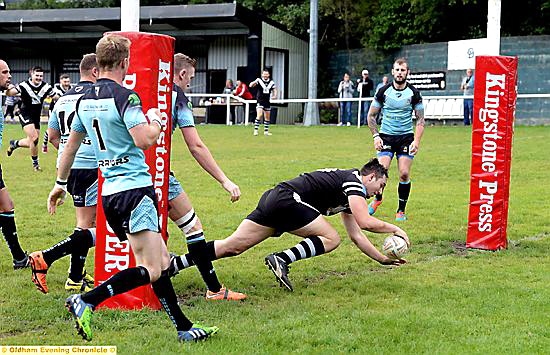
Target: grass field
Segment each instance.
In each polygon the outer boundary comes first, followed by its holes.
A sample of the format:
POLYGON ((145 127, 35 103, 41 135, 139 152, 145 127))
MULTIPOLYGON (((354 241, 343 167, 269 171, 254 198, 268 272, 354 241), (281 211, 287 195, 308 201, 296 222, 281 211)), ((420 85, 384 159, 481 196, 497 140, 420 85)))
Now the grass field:
MULTIPOLYGON (((205 288, 197 271, 192 269, 180 273, 173 281, 184 311, 192 320, 219 326, 221 331, 209 341, 195 344, 178 344, 173 327, 163 312, 143 311, 131 312, 99 311, 93 319, 94 341, 86 343, 76 336, 71 318, 62 305, 67 295, 63 288, 68 264, 67 257, 53 265, 48 274, 50 293, 45 296, 34 289, 29 270, 13 272, 6 244, 0 242, 0 345, 116 345, 120 354, 217 353, 253 354, 312 353, 358 353, 519 354, 550 353, 550 218, 549 209, 550 187, 548 155, 550 148, 550 127, 517 127, 515 132, 508 234, 510 241, 509 249, 498 252, 465 251, 455 245, 465 241, 469 183, 471 133, 468 127, 451 127, 428 127, 412 171, 413 184, 408 209, 409 221, 401 224, 414 243, 406 265, 397 269, 381 266, 362 254, 345 235, 338 216, 329 218, 342 235, 343 244, 333 253, 293 264, 290 275, 296 292, 290 293, 280 288, 262 262, 266 254, 295 245, 300 239, 286 234, 280 238, 269 240, 238 257, 215 262, 220 280, 231 288, 247 293, 250 299, 242 303, 208 302, 203 298, 205 288)), ((328 167, 350 168, 359 167, 374 155, 369 130, 343 127, 295 127, 273 126, 273 137, 253 137, 251 127, 201 126, 199 132, 228 176, 239 184, 243 194, 241 201, 232 205, 224 190, 192 160, 179 133, 174 142, 172 166, 191 198, 204 226, 207 239, 220 239, 230 234, 255 205, 263 191, 302 172, 328 167)), ((4 178, 15 204, 19 236, 24 249, 31 251, 48 247, 71 232, 74 222, 72 203, 66 203, 53 218, 46 213, 46 198, 55 178, 55 152, 40 156, 43 173, 33 173, 28 151, 19 150, 9 159, 4 153, 8 140, 22 135, 19 126, 9 125, 6 129, 1 159, 4 178)), ((392 223, 396 204, 396 168, 392 165, 385 201, 376 215, 392 223)), ((181 235, 171 224, 169 248, 180 252, 186 249, 181 235)), ((384 235, 367 234, 376 245, 381 245, 384 235)), ((93 269, 93 260, 90 256, 87 269, 93 269)))

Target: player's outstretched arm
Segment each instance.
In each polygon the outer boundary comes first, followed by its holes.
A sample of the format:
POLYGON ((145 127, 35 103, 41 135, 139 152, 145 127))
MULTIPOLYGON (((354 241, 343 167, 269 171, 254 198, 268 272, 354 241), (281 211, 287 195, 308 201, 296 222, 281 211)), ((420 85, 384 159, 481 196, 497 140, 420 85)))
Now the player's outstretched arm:
POLYGON ((195 127, 182 127, 181 130, 184 140, 190 152, 194 158, 204 170, 208 172, 213 178, 219 182, 226 191, 230 194, 232 203, 239 200, 241 193, 239 187, 230 180, 226 176, 213 157, 211 153, 200 137, 195 127))
POLYGON ((85 133, 78 132, 73 130, 70 134, 68 141, 61 155, 57 172, 56 182, 48 197, 48 212, 53 215, 56 211, 56 207, 63 204, 67 190, 67 181, 76 153, 80 146, 82 141, 85 137, 85 133))
POLYGON ((410 248, 410 242, 406 233, 400 228, 394 225, 375 218, 368 213, 368 206, 364 197, 353 195, 348 197, 349 204, 354 218, 359 228, 372 232, 379 233, 391 233, 403 237, 406 241, 410 248))
POLYGON ((353 215, 346 213, 342 212, 341 215, 342 220, 345 227, 348 235, 357 247, 365 254, 374 260, 384 265, 400 265, 406 262, 405 260, 401 259, 391 259, 380 252, 363 233, 361 229, 357 223, 353 215))

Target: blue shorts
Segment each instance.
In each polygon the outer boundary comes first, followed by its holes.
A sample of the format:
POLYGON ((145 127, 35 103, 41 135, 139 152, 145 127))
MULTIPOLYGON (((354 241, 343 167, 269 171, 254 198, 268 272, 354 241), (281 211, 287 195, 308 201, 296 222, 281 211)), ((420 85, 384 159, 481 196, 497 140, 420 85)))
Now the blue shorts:
POLYGON ((102 196, 103 208, 107 222, 120 241, 125 241, 127 238, 126 234, 133 234, 145 230, 156 232, 160 232, 157 202, 157 197, 152 186, 133 189, 106 196, 102 196))
POLYGON ((95 169, 71 169, 67 184, 67 189, 73 200, 74 207, 88 207, 97 205, 98 185, 98 171, 96 167, 95 169))
POLYGON ((182 193, 184 192, 184 191, 179 181, 175 177, 171 171, 169 178, 168 197, 168 201, 170 201, 174 199, 182 193))

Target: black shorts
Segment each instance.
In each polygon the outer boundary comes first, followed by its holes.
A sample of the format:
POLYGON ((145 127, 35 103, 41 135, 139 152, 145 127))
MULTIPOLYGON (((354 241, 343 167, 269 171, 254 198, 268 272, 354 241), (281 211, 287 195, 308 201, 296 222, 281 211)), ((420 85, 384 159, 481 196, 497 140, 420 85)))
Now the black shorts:
POLYGON ((129 190, 106 196, 102 196, 103 209, 106 217, 107 222, 120 241, 127 240, 127 234, 133 234, 144 230, 148 230, 156 232, 160 232, 157 202, 157 197, 152 186, 129 190))
POLYGON ((98 179, 98 169, 71 169, 67 184, 67 189, 73 199, 74 207, 80 207, 97 206, 98 179))
POLYGON ((33 124, 35 128, 39 130, 40 128, 40 115, 34 115, 26 113, 26 114, 21 113, 19 116, 19 120, 22 127, 33 124))
POLYGON ((257 108, 259 108, 265 111, 269 112, 271 108, 270 101, 268 100, 258 100, 257 104, 257 108))
POLYGON ((255 210, 250 213, 246 218, 258 224, 276 229, 275 237, 283 233, 295 230, 305 226, 317 218, 321 213, 313 207, 301 201, 300 196, 295 192, 287 188, 281 186, 278 186, 265 192, 260 199, 255 210))
POLYGON ((0 190, 6 187, 5 183, 3 179, 3 175, 1 165, 0 166, 0 190))
POLYGON ((380 137, 383 142, 383 146, 382 150, 378 154, 378 156, 388 156, 393 158, 394 154, 398 157, 405 156, 411 158, 411 159, 415 157, 409 153, 409 147, 414 140, 414 134, 412 133, 401 135, 391 135, 380 133, 380 137))

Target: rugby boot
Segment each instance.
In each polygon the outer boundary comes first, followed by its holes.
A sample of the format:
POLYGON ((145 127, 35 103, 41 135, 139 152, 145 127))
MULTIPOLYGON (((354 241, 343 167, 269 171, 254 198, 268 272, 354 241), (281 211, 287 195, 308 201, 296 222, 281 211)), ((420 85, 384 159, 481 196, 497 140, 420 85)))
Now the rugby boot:
POLYGON ((395 220, 401 222, 408 220, 406 214, 402 211, 398 211, 396 214, 395 220))
POLYGON ((281 285, 288 289, 289 291, 293 291, 293 287, 288 277, 289 268, 285 261, 281 258, 274 254, 270 254, 265 258, 265 262, 268 267, 273 273, 278 281, 279 281, 281 285))
POLYGON ((231 300, 238 301, 246 299, 246 294, 241 293, 233 291, 229 289, 224 286, 221 287, 220 291, 214 293, 209 290, 206 293, 205 299, 209 300, 231 300))
POLYGON ((75 294, 68 297, 66 301, 65 305, 68 311, 72 314, 75 319, 75 327, 77 330, 77 332, 84 340, 91 341, 92 339, 91 321, 93 312, 93 306, 83 301, 80 294, 75 294))
POLYGON ((32 274, 31 279, 34 284, 38 290, 45 294, 48 293, 48 288, 46 280, 46 276, 49 266, 44 260, 42 251, 35 251, 29 255, 30 263, 32 274))
POLYGON ((181 342, 188 342, 195 341, 204 340, 211 336, 219 331, 219 328, 215 326, 210 327, 202 325, 195 323, 190 330, 186 331, 178 331, 178 340, 181 342))

